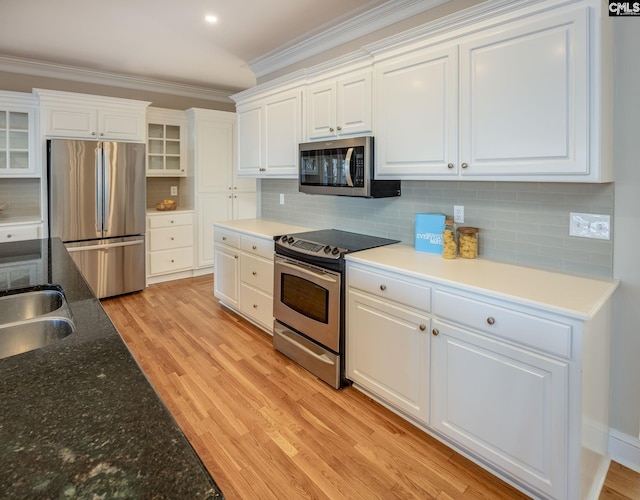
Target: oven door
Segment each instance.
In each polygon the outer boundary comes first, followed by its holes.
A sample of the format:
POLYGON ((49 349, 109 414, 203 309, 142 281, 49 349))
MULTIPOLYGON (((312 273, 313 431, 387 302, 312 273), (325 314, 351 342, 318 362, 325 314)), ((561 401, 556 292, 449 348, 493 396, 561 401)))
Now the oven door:
POLYGON ((275 319, 320 344, 337 353, 339 352, 340 338, 340 309, 341 273, 324 269, 295 260, 276 255, 274 261, 274 315, 275 319))

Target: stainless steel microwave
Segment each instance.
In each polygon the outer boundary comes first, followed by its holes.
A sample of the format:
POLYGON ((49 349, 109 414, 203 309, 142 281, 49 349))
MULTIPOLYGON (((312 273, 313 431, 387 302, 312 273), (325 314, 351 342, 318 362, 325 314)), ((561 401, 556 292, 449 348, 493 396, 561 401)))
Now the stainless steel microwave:
POLYGON ((374 137, 367 136, 306 143, 299 144, 299 191, 303 193, 378 198, 400 196, 401 192, 400 180, 374 180, 374 137))

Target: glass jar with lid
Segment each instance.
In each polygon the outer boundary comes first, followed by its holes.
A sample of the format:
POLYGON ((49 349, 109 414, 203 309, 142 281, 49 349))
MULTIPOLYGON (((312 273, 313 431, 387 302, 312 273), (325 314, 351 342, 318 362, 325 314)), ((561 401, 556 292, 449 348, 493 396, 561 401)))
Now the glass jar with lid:
POLYGON ((455 226, 454 221, 450 219, 445 219, 445 225, 443 231, 442 237, 443 241, 442 248, 442 257, 446 259, 455 259, 457 255, 457 245, 455 237, 455 226))
POLYGON ((459 254, 461 258, 473 259, 477 257, 478 253, 478 238, 479 228, 473 227, 458 227, 458 234, 459 254))

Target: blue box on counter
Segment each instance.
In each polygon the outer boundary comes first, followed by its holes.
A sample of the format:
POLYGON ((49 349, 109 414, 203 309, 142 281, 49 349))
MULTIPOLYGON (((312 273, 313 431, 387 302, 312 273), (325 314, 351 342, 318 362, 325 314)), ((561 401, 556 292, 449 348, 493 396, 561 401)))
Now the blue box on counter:
POLYGON ((417 213, 415 216, 415 249, 418 251, 441 254, 443 244, 442 235, 445 223, 445 215, 438 213, 417 213))

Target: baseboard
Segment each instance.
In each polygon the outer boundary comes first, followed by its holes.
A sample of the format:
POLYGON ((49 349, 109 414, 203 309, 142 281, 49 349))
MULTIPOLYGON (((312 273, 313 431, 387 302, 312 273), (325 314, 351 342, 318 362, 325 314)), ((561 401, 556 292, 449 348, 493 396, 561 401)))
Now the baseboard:
POLYGON ((609 450, 612 460, 639 473, 640 473, 640 439, 610 428, 609 437, 609 450))

